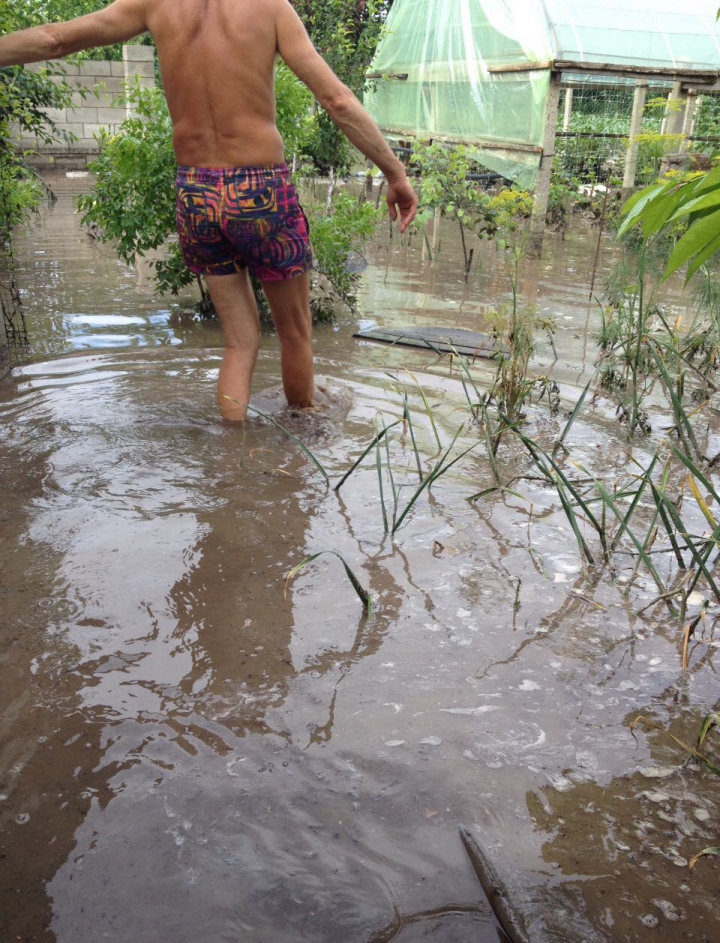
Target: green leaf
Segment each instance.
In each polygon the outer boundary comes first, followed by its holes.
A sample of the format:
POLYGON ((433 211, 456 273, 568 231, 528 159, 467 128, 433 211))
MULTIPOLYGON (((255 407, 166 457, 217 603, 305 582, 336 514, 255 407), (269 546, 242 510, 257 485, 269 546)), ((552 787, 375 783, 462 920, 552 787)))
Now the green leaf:
POLYGON ((638 223, 641 215, 646 206, 653 200, 669 189, 669 185, 663 184, 659 184, 648 188, 635 195, 628 200, 623 209, 623 213, 626 217, 618 231, 618 237, 621 237, 638 223))
POLYGON ((695 181, 694 191, 699 194, 706 190, 714 187, 720 183, 720 166, 714 168, 703 176, 695 181))
POLYGON ((563 444, 583 406, 591 386, 595 378, 595 374, 588 382, 576 404, 562 433, 558 441, 558 445, 563 445, 563 444))
POLYGON ((715 206, 720 205, 720 184, 711 191, 693 199, 681 205, 672 216, 668 222, 673 222, 688 215, 700 210, 704 210, 715 206))
POLYGON ((686 278, 686 285, 690 280, 703 265, 720 250, 720 232, 718 236, 701 251, 695 258, 689 267, 686 278))
POLYGON ((698 749, 702 747, 704 742, 711 730, 715 727, 720 728, 720 715, 716 713, 712 713, 704 718, 697 744, 698 749))
MULTIPOLYGON (((706 253, 708 245, 714 243, 720 233, 720 209, 693 225, 677 244, 672 253, 664 277, 668 278, 700 253, 706 253)), ((706 254, 705 259, 710 256, 706 254)))
POLYGON ((643 213, 641 218, 643 234, 646 241, 652 236, 659 232, 668 221, 682 201, 683 195, 682 191, 674 190, 651 202, 643 213))

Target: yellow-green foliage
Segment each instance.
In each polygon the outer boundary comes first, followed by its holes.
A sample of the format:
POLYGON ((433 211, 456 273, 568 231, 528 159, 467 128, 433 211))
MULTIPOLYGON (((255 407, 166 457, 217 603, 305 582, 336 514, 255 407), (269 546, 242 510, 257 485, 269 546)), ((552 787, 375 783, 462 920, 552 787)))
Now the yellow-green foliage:
POLYGON ((490 207, 500 215, 515 218, 526 218, 531 215, 533 207, 533 197, 528 191, 512 189, 503 189, 495 196, 490 201, 490 207))

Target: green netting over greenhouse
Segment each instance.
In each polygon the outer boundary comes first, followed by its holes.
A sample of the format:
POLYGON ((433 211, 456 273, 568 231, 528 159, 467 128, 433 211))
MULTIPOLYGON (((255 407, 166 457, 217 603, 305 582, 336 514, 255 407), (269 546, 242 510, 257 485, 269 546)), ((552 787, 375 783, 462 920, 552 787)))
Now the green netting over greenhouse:
POLYGON ((395 0, 383 39, 371 69, 367 105, 380 126, 391 136, 443 140, 476 146, 480 161, 491 169, 526 186, 532 186, 541 160, 552 64, 571 62, 644 70, 673 69, 686 73, 720 69, 720 46, 716 21, 718 0, 589 0, 395 0))

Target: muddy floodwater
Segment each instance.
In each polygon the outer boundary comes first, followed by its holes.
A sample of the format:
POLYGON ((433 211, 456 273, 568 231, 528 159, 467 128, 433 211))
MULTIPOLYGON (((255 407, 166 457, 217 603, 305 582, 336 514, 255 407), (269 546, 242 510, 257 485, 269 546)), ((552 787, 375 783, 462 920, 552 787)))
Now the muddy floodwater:
MULTIPOLYGON (((718 646, 710 637, 693 649, 690 671, 682 673, 679 628, 660 607, 636 614, 654 593, 641 579, 626 593, 632 558, 615 581, 582 568, 574 538, 548 487, 534 480, 517 485, 524 499, 508 494, 470 504, 465 499, 493 484, 487 460, 470 454, 417 502, 393 540, 385 535, 374 452, 337 494, 293 441, 264 420, 248 422, 247 434, 218 422, 214 392, 220 356, 219 330, 153 298, 148 273, 131 271, 81 229, 71 203, 88 180, 52 179, 59 201, 17 237, 18 271, 33 349, 0 394, 0 942, 67 943, 390 943, 505 943, 458 833, 465 824, 489 855, 534 943, 720 941, 720 883, 714 858, 689 871, 688 859, 718 840, 718 779, 707 771, 682 767, 682 752, 657 734, 632 736, 628 724, 645 713, 690 741, 718 697, 718 646), (338 558, 325 554, 285 586, 286 574, 308 556, 327 549, 341 554, 376 599, 375 616, 368 620, 338 558)), ((406 384, 423 462, 429 467, 439 450, 410 369, 424 387, 445 448, 468 413, 458 368, 431 354, 352 340, 358 322, 481 327, 484 311, 508 297, 502 258, 486 246, 467 288, 451 230, 435 267, 423 263, 421 242, 390 241, 384 225, 368 252, 358 314, 316 331, 315 348, 328 406, 311 419, 281 415, 272 391, 279 383, 278 340, 265 337, 255 381, 257 400, 314 451, 334 484, 372 440, 378 409, 388 424, 402 414, 400 383, 406 384)), ((564 398, 559 418, 533 404, 527 421, 552 433, 592 373, 597 323, 588 299, 597 229, 578 222, 565 237, 550 236, 543 261, 524 275, 523 291, 557 321, 556 354, 541 337, 536 372, 552 371, 564 398)), ((609 403, 596 402, 572 429, 572 456, 592 468, 647 460, 651 442, 628 449, 609 403)), ((402 509, 418 485, 414 456, 399 427, 390 452, 402 509)), ((606 246, 598 278, 606 277, 616 251, 606 246)), ((480 364, 476 382, 488 383, 493 367, 480 364)), ((473 444, 469 428, 456 447, 473 444)))

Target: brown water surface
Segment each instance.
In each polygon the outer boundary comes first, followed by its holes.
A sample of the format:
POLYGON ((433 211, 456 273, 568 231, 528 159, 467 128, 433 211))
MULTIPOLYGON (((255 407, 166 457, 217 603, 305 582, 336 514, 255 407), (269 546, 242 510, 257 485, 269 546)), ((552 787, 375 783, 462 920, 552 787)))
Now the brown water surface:
MULTIPOLYGON (((374 452, 337 495, 293 442, 267 422, 250 422, 246 435, 217 421, 214 389, 220 357, 218 329, 153 300, 150 283, 81 231, 71 201, 87 181, 57 178, 58 203, 17 238, 19 267, 34 355, 0 390, 0 941, 186 943, 193 941, 495 943, 501 938, 457 833, 460 822, 473 827, 529 926, 532 943, 719 940, 718 870, 710 858, 689 873, 687 859, 718 840, 718 780, 698 769, 681 770, 678 750, 657 737, 632 739, 627 722, 643 711, 692 740, 703 713, 717 701, 717 642, 697 646, 687 675, 680 671, 678 628, 658 609, 636 615, 654 591, 639 581, 628 598, 623 582, 582 570, 572 533, 543 483, 523 482, 524 501, 509 495, 472 505, 464 500, 493 482, 487 463, 471 454, 418 501, 394 541, 385 536, 374 452), (285 594, 285 576, 306 557, 326 549, 342 554, 378 601, 374 619, 366 618, 338 559, 326 555, 300 574, 285 594)), ((347 317, 315 333, 318 370, 326 379, 332 405, 315 418, 280 417, 337 479, 371 440, 378 409, 389 423, 402 409, 397 377, 407 383, 420 449, 428 466, 438 452, 431 427, 407 368, 422 380, 445 447, 466 415, 458 369, 425 354, 351 340, 358 319, 347 317)), ((436 323, 479 328, 484 310, 508 296, 502 259, 492 247, 481 252, 481 269, 465 287, 450 232, 439 266, 422 265, 420 245, 389 242, 384 228, 372 247, 361 293, 361 319, 387 325, 436 323)), ((548 344, 540 347, 537 371, 550 369, 569 398, 588 380, 595 355, 588 292, 597 230, 579 225, 565 239, 550 237, 544 261, 526 274, 525 289, 558 321, 557 362, 548 344)), ((573 427, 573 456, 589 465, 627 467, 631 456, 609 406, 599 402, 573 427)), ((391 450, 401 509, 418 484, 410 443, 398 435, 391 450)), ((268 336, 257 367, 257 391, 279 384, 277 340, 268 336)), ((548 430, 561 423, 535 407, 527 422, 548 430)), ((491 365, 477 366, 478 383, 490 378, 491 365)), ((610 247, 603 254, 601 279, 614 258, 610 247)), ((523 461, 509 449, 503 467, 523 461)))

